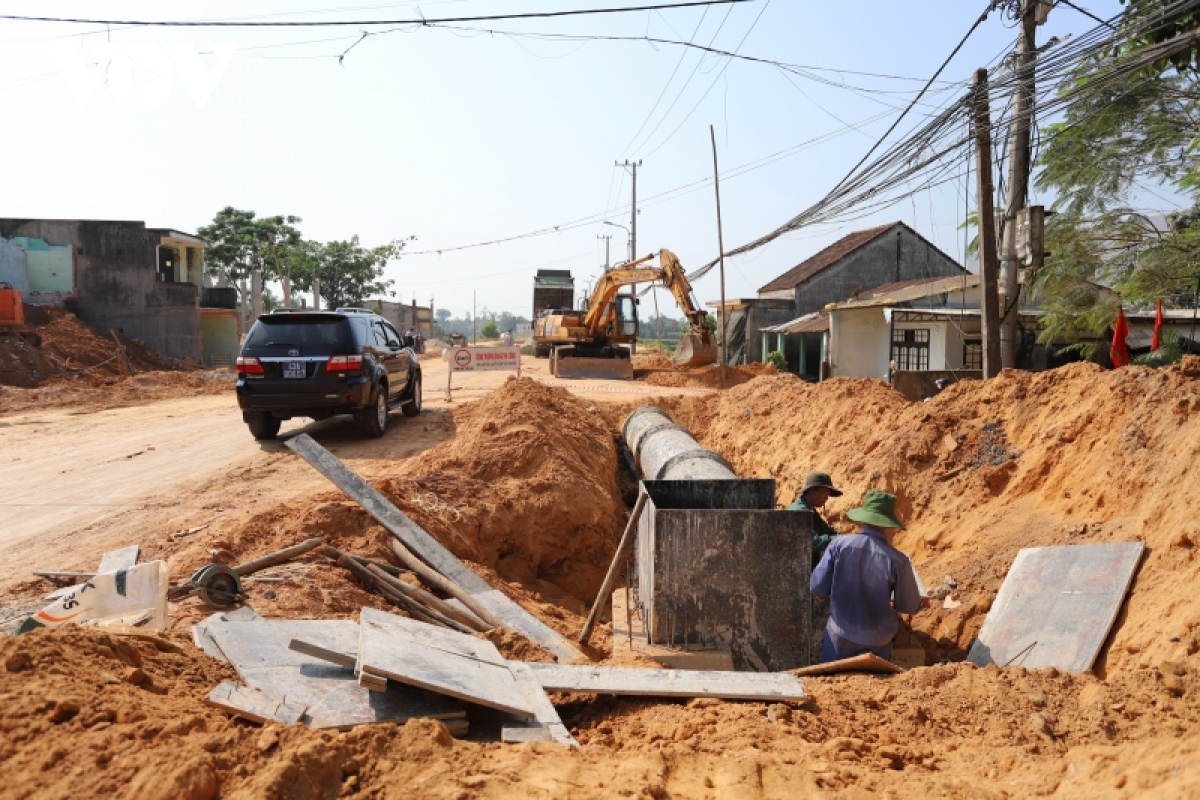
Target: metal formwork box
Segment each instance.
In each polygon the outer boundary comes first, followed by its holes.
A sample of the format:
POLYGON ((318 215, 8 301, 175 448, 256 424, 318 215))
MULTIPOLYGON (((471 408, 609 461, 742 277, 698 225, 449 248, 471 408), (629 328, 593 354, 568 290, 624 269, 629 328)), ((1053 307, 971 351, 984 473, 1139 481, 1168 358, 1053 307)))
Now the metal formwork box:
POLYGON ((638 526, 635 563, 637 597, 650 643, 681 649, 729 649, 737 671, 780 671, 810 664, 815 651, 811 651, 811 511, 774 510, 774 480, 731 480, 641 481, 648 498, 638 526))

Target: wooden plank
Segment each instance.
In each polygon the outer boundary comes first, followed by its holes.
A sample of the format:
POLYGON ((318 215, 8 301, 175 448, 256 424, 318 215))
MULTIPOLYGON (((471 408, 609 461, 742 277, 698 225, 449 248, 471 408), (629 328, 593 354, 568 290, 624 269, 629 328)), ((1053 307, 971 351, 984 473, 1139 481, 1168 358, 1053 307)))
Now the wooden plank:
POLYGON ((97 573, 111 572, 136 566, 140 552, 140 546, 135 544, 114 550, 103 552, 97 573))
POLYGON ((528 667, 545 690, 623 695, 674 697, 711 697, 727 699, 803 701, 807 696, 799 679, 791 673, 715 672, 665 670, 529 663, 528 667))
POLYGON ((682 650, 649 643, 641 616, 636 612, 627 616, 625 602, 626 590, 622 588, 613 592, 611 597, 613 626, 612 640, 613 656, 634 656, 651 660, 668 669, 711 671, 734 671, 732 653, 727 649, 700 649, 682 650), (632 622, 632 636, 630 636, 630 622, 632 622))
POLYGON ((293 636, 288 645, 291 650, 353 670, 357 661, 358 639, 357 625, 324 627, 293 636))
POLYGON ((305 705, 269 696, 255 689, 239 686, 231 681, 226 680, 217 685, 207 696, 206 703, 222 709, 236 716, 260 723, 276 722, 286 725, 292 725, 300 721, 306 710, 305 705))
POLYGON ((1017 665, 1032 669, 1054 667, 1068 673, 1080 673, 1090 669, 1121 608, 1144 550, 1144 542, 1078 545, 1021 549, 1018 553, 967 657, 970 662, 979 666, 995 663, 1000 666, 1017 665))
POLYGON ((359 687, 374 692, 385 692, 389 686, 386 678, 363 671, 357 674, 357 683, 359 687))
POLYGON ((906 671, 903 667, 882 658, 872 653, 866 653, 860 655, 825 663, 813 665, 789 671, 793 675, 804 677, 852 672, 863 672, 881 674, 897 674, 906 671))
POLYGON ((586 661, 586 656, 567 639, 539 620, 505 595, 494 589, 435 539, 394 506, 374 488, 305 433, 287 440, 286 446, 305 460, 358 503, 409 549, 437 571, 464 589, 504 624, 551 651, 561 661, 569 662, 586 661))
POLYGON ((224 653, 208 631, 207 624, 212 621, 251 621, 262 618, 249 606, 242 606, 230 611, 217 612, 192 626, 191 632, 194 644, 209 656, 221 661, 229 662, 224 653))
POLYGON ((364 607, 360 614, 360 621, 370 621, 400 641, 413 641, 428 647, 504 667, 508 663, 490 641, 375 609, 364 607))
POLYGON ((528 726, 502 726, 501 731, 501 741, 505 743, 522 743, 548 741, 553 741, 548 729, 541 725, 530 725, 528 726))
POLYGON ((390 682, 384 692, 371 692, 358 686, 354 671, 289 649, 292 638, 301 637, 329 641, 356 635, 357 625, 349 620, 263 620, 244 622, 213 620, 211 632, 216 643, 228 654, 240 678, 249 686, 265 693, 309 706, 303 722, 314 728, 347 729, 356 725, 425 717, 446 720, 465 719, 465 710, 457 700, 413 687, 390 682))
POLYGON ((393 617, 382 612, 364 608, 360 617, 359 669, 364 672, 478 704, 527 717, 533 716, 533 711, 507 667, 426 645, 416 637, 402 637, 395 634, 397 630, 378 616, 393 617))
MULTIPOLYGON (((522 693, 534 712, 534 718, 549 740, 571 747, 579 747, 577 743, 561 720, 556 710, 536 677, 527 664, 519 662, 508 662, 509 669, 522 693)), ((516 726, 506 726, 502 731, 502 741, 511 741, 504 738, 504 732, 516 726)))

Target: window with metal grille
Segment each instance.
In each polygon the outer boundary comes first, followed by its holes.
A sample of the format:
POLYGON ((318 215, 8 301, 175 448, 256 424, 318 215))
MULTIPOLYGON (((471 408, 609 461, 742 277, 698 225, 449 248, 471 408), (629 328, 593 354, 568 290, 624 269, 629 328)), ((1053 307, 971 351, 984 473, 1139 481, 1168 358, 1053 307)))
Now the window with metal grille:
POLYGON ((972 370, 982 370, 983 366, 983 348, 981 340, 969 340, 964 342, 964 368, 972 370))
POLYGON ((893 329, 891 359, 896 364, 896 368, 901 371, 916 371, 929 369, 929 351, 930 329, 893 329))

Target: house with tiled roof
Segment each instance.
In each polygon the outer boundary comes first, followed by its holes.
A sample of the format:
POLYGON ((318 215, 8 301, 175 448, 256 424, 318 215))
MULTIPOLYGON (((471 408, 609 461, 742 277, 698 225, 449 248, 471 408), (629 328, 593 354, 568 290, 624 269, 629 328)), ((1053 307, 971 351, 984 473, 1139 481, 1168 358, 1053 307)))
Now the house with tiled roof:
MULTIPOLYGON (((828 304, 848 300, 885 285, 967 275, 967 270, 902 221, 852 232, 784 272, 760 288, 757 297, 727 301, 723 310, 729 330, 731 363, 764 360, 772 343, 760 332, 819 313, 828 304)), ((828 359, 828 321, 806 320, 798 334, 777 339, 790 370, 815 379, 820 375, 820 365, 828 359)))

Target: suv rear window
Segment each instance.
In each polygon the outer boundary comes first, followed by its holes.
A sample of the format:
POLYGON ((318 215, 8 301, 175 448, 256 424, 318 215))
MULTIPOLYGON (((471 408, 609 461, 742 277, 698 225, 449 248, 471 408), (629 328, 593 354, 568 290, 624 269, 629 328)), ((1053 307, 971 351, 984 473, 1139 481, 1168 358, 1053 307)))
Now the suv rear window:
POLYGON ((247 347, 258 347, 276 345, 288 345, 298 347, 314 347, 319 346, 332 347, 341 346, 351 337, 347 320, 336 318, 318 318, 281 320, 277 321, 261 318, 253 328, 246 342, 247 347))

